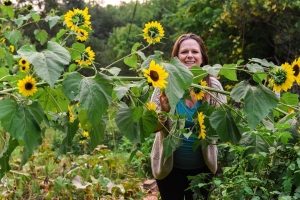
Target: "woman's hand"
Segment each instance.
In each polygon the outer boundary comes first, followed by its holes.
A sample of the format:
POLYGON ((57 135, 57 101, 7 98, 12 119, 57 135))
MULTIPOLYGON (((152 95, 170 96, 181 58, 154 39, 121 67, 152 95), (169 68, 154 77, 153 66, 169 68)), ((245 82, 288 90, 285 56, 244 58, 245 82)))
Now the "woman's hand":
POLYGON ((160 96, 159 99, 160 99, 161 111, 169 112, 170 110, 170 105, 168 101, 168 97, 166 96, 165 91, 163 91, 160 96))

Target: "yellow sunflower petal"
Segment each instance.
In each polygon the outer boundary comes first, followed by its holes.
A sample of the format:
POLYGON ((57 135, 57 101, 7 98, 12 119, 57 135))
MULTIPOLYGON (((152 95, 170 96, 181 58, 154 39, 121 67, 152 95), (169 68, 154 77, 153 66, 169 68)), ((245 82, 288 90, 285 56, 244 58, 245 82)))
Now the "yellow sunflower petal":
POLYGON ((291 88, 295 79, 293 74, 294 74, 293 70, 290 64, 288 63, 283 63, 280 68, 277 68, 273 76, 275 76, 270 80, 273 85, 273 91, 279 92, 282 90, 286 91, 291 88))
POLYGON ((162 25, 156 21, 155 22, 151 21, 153 22, 147 22, 149 23, 145 24, 145 28, 142 30, 144 38, 148 43, 153 44, 160 42, 161 38, 165 37, 164 36, 164 31, 162 25))
POLYGON ((17 86, 18 84, 19 93, 26 97, 28 96, 32 96, 33 94, 37 92, 36 81, 33 77, 29 76, 26 76, 24 79, 20 80, 19 79, 17 86))
POLYGON ((148 109, 151 110, 156 111, 156 106, 154 102, 149 102, 146 104, 148 109))
POLYGON ((294 74, 293 73, 296 82, 297 82, 298 85, 300 85, 300 58, 297 59, 296 58, 292 64, 292 67, 294 74))
POLYGON ((199 127, 199 132, 198 139, 203 138, 201 139, 205 139, 206 135, 206 129, 205 131, 206 126, 204 124, 204 116, 202 112, 201 112, 199 113, 198 114, 198 121, 200 128, 199 127))
POLYGON ((158 64, 157 65, 153 59, 150 63, 150 65, 149 69, 143 69, 144 75, 146 77, 147 77, 148 82, 151 83, 154 88, 158 87, 161 88, 166 88, 166 84, 169 83, 165 80, 168 76, 168 72, 166 72, 162 66, 158 64))

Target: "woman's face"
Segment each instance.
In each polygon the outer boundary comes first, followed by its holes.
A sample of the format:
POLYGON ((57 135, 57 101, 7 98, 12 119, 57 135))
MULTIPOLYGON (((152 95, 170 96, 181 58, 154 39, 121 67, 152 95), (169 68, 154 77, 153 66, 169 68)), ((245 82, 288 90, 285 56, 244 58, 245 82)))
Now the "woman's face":
POLYGON ((182 42, 179 48, 178 55, 179 60, 189 69, 193 66, 200 66, 202 63, 202 54, 198 42, 193 39, 187 39, 182 42))

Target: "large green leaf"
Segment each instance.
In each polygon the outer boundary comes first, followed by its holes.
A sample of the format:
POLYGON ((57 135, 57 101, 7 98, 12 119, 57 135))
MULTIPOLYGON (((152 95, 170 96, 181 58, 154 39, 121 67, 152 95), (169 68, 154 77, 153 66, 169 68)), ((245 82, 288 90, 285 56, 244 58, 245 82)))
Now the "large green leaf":
POLYGON ((119 100, 121 100, 126 94, 129 90, 130 89, 130 85, 118 85, 120 86, 116 86, 114 89, 115 92, 117 97, 118 97, 119 100))
POLYGON ((142 144, 145 140, 145 138, 149 137, 152 132, 153 134, 157 127, 158 121, 157 115, 155 111, 147 111, 140 119, 140 129, 141 127, 140 136, 140 141, 142 144))
POLYGON ((136 68, 137 66, 137 56, 138 55, 134 54, 129 57, 124 58, 124 63, 130 67, 132 68, 136 68))
POLYGON ((39 88, 38 92, 37 93, 34 97, 39 101, 44 110, 44 111, 61 112, 65 111, 66 110, 68 105, 69 105, 69 101, 63 92, 61 86, 56 87, 58 88, 53 89, 50 87, 45 87, 39 88))
POLYGON ((249 124, 250 130, 253 130, 261 121, 263 119, 270 113, 273 108, 275 108, 279 100, 278 99, 274 93, 264 86, 262 85, 258 85, 257 87, 253 86, 249 87, 245 96, 245 101, 244 111, 249 124))
POLYGON ((0 101, 0 111, 1 109, 0 117, 1 123, 4 128, 11 136, 23 141, 25 145, 29 152, 31 152, 38 146, 41 135, 41 129, 40 124, 43 120, 44 116, 43 110, 40 104, 36 100, 30 105, 24 106, 26 105, 20 105, 7 99, 7 100, 0 101))
POLYGON ((198 84, 200 80, 201 80, 209 74, 204 70, 201 68, 197 66, 192 66, 190 69, 190 71, 193 75, 194 77, 193 82, 194 84, 198 84))
POLYGON ((18 30, 14 30, 12 31, 6 31, 5 33, 5 37, 9 40, 11 44, 16 45, 17 45, 18 40, 22 37, 22 35, 20 31, 18 30))
POLYGON ((58 152, 57 151, 56 157, 61 156, 59 155, 63 154, 67 153, 67 149, 72 146, 73 142, 72 142, 74 137, 77 132, 78 128, 79 130, 78 123, 79 125, 79 120, 75 120, 75 121, 71 123, 72 122, 67 123, 64 128, 64 131, 66 135, 64 139, 63 140, 58 152))
POLYGON ((261 152, 265 152, 268 153, 269 151, 269 149, 272 144, 272 140, 270 137, 258 132, 259 133, 247 132, 248 133, 244 134, 242 138, 240 143, 241 145, 247 147, 251 147, 246 150, 245 155, 253 154, 257 154, 261 152))
POLYGON ((286 93, 283 93, 282 97, 281 97, 279 102, 283 104, 277 107, 281 108, 280 109, 286 112, 288 112, 289 108, 291 107, 287 106, 284 106, 287 105, 293 106, 297 107, 299 102, 298 97, 300 96, 297 94, 293 94, 289 92, 284 92, 286 93), (283 105, 284 103, 285 105, 283 105))
POLYGON ((38 29, 34 31, 35 36, 36 40, 38 40, 42 46, 45 42, 46 42, 48 37, 48 33, 44 30, 43 30, 38 29))
POLYGON ((69 74, 64 80, 62 84, 62 90, 67 97, 72 101, 75 100, 79 100, 75 98, 78 96, 79 92, 79 86, 83 78, 82 75, 77 72, 72 72, 74 73, 69 74))
POLYGON ((219 74, 222 75, 228 79, 234 81, 238 81, 237 78, 237 76, 235 68, 236 65, 234 64, 224 64, 222 68, 220 69, 219 74))
POLYGON ((216 110, 218 111, 213 112, 209 119, 211 125, 215 130, 218 135, 223 142, 230 142, 233 144, 238 144, 238 143, 241 138, 241 134, 232 115, 229 111, 220 110, 216 110))
MULTIPOLYGON (((4 14, 6 14, 8 17, 12 19, 13 18, 15 13, 14 9, 12 5, 11 6, 1 5, 0 6, 0 7, 4 14)), ((2 15, 0 16, 4 16, 6 15, 2 15)))
POLYGON ((0 158, 0 166, 1 164, 0 173, 0 179, 2 179, 2 178, 5 174, 7 172, 11 169, 9 163, 10 156, 14 150, 19 144, 17 139, 10 137, 8 144, 8 146, 4 146, 6 147, 2 150, 0 158))
POLYGON ((203 66, 202 69, 205 70, 211 75, 215 77, 217 77, 219 73, 219 72, 222 67, 220 64, 216 64, 212 66, 208 65, 203 66))
POLYGON ((65 65, 69 64, 70 60, 70 55, 68 51, 60 45, 54 42, 48 40, 47 49, 42 52, 36 52, 36 50, 34 46, 30 45, 26 45, 20 48, 17 52, 29 62, 33 64, 35 72, 43 79, 52 87, 54 87, 55 82, 57 81, 59 77, 60 77, 65 65))
POLYGON ((251 64, 246 64, 246 66, 249 70, 249 71, 254 73, 257 72, 263 72, 264 70, 262 66, 256 63, 249 63, 251 64))
POLYGON ((174 136, 169 134, 168 137, 166 137, 163 141, 164 155, 165 159, 164 157, 164 162, 169 158, 178 147, 182 145, 182 139, 180 138, 181 132, 179 131, 174 132, 174 134, 180 137, 172 137, 174 136))
POLYGON ((233 89, 230 94, 230 96, 234 101, 239 102, 244 98, 247 92, 250 87, 251 86, 244 81, 241 82, 233 88, 233 89))
POLYGON ((56 25, 60 18, 59 16, 52 16, 48 15, 45 19, 45 21, 49 23, 50 30, 53 26, 55 26, 56 25))
POLYGON ((130 108, 122 108, 116 113, 115 120, 116 124, 119 129, 125 136, 127 138, 132 142, 134 143, 135 142, 140 143, 139 127, 137 127, 137 123, 135 122, 133 122, 133 110, 130 108))
POLYGON ((89 143, 89 149, 92 150, 103 141, 104 141, 104 134, 107 123, 107 118, 102 117, 101 119, 98 119, 98 123, 92 126, 91 131, 89 133, 90 138, 89 143))
POLYGON ((112 99, 111 97, 112 91, 110 84, 109 84, 111 80, 106 76, 102 74, 97 73, 93 79, 89 78, 83 78, 80 83, 79 88, 79 95, 80 107, 82 108, 86 108, 88 109, 87 114, 90 121, 92 125, 93 125, 99 122, 98 121, 106 111, 112 99))
POLYGON ((186 66, 181 63, 179 59, 175 57, 175 58, 172 59, 170 63, 160 63, 165 69, 168 73, 169 75, 167 79, 168 83, 165 91, 169 101, 171 108, 175 108, 180 99, 181 98, 182 98, 185 92, 190 86, 192 83, 193 79, 193 75, 186 67, 186 66))
POLYGON ((81 43, 73 43, 72 46, 72 48, 68 49, 70 53, 72 60, 80 60, 81 58, 81 53, 85 51, 85 45, 81 43))
POLYGON ((149 137, 150 134, 154 132, 157 127, 158 120, 157 119, 157 114, 153 111, 148 111, 136 122, 134 122, 135 114, 134 116, 134 112, 135 111, 130 108, 123 108, 118 111, 115 117, 115 121, 119 129, 130 141, 139 143, 144 142, 145 138, 149 137))

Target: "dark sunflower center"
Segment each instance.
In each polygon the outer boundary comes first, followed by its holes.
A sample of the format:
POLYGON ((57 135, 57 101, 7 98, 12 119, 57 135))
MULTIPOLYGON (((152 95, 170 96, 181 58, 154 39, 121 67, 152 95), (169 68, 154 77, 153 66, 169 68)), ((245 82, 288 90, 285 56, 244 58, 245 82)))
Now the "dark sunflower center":
POLYGON ((5 1, 4 0, 4 5, 7 6, 13 5, 11 4, 13 3, 9 0, 5 1))
POLYGON ((285 82, 287 78, 286 75, 286 71, 284 70, 279 70, 275 72, 274 84, 275 83, 277 85, 281 85, 285 82))
POLYGON ((157 81, 159 78, 159 74, 155 71, 151 70, 150 72, 150 76, 153 81, 157 81))
POLYGON ((298 65, 296 65, 293 67, 294 75, 294 76, 298 76, 299 72, 299 68, 300 68, 298 65))
POLYGON ((23 66, 22 69, 23 70, 25 70, 27 68, 23 66))
POLYGON ((26 61, 24 60, 22 60, 22 64, 26 64, 26 61))
POLYGON ((201 90, 198 88, 193 88, 195 94, 198 94, 201 90))
POLYGON ((31 90, 33 87, 32 83, 28 82, 25 84, 25 89, 27 90, 31 90))
POLYGON ((31 10, 33 7, 30 3, 27 7, 28 10, 31 10))
POLYGON ((84 24, 85 23, 85 19, 83 15, 81 14, 75 14, 72 19, 73 19, 74 23, 78 26, 80 26, 84 24))
POLYGON ((148 34, 150 37, 154 37, 158 35, 159 35, 159 30, 155 27, 151 27, 150 29, 149 27, 148 34))

